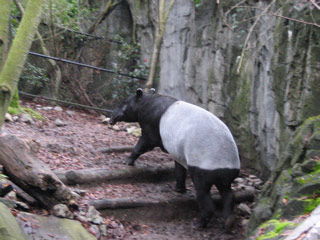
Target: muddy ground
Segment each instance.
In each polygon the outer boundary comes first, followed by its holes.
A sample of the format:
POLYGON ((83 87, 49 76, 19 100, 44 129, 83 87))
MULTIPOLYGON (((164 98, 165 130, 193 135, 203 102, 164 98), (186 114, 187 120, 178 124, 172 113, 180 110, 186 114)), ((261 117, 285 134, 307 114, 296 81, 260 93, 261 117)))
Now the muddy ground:
MULTIPOLYGON (((105 154, 96 150, 109 146, 115 146, 134 145, 139 139, 129 134, 126 129, 133 124, 118 123, 119 131, 114 130, 109 126, 102 123, 99 115, 73 109, 62 107, 62 111, 56 109, 47 102, 37 100, 39 102, 23 101, 21 106, 32 108, 45 116, 46 120, 36 120, 32 123, 23 122, 21 116, 13 122, 7 122, 5 126, 6 130, 22 138, 36 140, 38 158, 49 165, 52 170, 61 170, 94 168, 121 169, 124 165, 124 158, 130 153, 113 153, 105 154), (57 125, 57 118, 62 124, 57 125)), ((161 204, 146 208, 101 211, 106 218, 115 219, 122 224, 117 226, 119 233, 111 235, 109 239, 192 239, 244 239, 244 233, 249 213, 235 207, 238 215, 234 228, 231 233, 224 232, 221 214, 218 210, 208 228, 204 230, 196 230, 191 226, 197 215, 197 206, 193 204, 188 205, 170 204, 165 204, 166 199, 181 197, 181 198, 194 196, 194 190, 190 178, 187 185, 188 191, 184 194, 173 192, 174 182, 169 178, 168 181, 156 182, 126 182, 114 184, 104 183, 97 185, 76 186, 77 189, 85 190, 85 195, 81 200, 81 204, 85 204, 92 200, 109 198, 132 197, 159 200, 163 200, 161 204)), ((169 156, 158 149, 145 154, 136 161, 136 166, 158 166, 174 161, 169 156)), ((259 189, 261 182, 254 176, 242 171, 241 176, 233 186, 235 192, 247 188, 259 189)), ((249 208, 253 203, 245 203, 249 208)), ((212 193, 216 192, 214 187, 212 193)))

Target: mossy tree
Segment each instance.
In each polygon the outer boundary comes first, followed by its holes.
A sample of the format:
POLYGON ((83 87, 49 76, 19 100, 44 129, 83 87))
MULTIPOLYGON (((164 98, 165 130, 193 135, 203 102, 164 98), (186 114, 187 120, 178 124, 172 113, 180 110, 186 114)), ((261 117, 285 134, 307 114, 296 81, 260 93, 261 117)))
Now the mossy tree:
MULTIPOLYGON (((2 125, 10 102, 16 90, 18 81, 30 48, 41 17, 41 8, 44 0, 29 0, 24 14, 10 49, 7 58, 5 54, 1 54, 0 62, 0 66, 2 66, 0 74, 0 128, 2 125)), ((0 0, 0 14, 1 18, 0 23, 0 31, 6 32, 8 33, 9 17, 10 8, 12 1, 10 0, 0 0)), ((6 42, 8 40, 8 34, 4 36, 6 42)), ((2 52, 1 45, 0 46, 0 53, 2 52)))
POLYGON ((11 1, 5 0, 0 0, 0 7, 1 5, 0 12, 0 73, 2 69, 2 68, 8 52, 9 32, 9 18, 11 1))
POLYGON ((149 73, 148 80, 146 83, 145 88, 148 89, 152 87, 154 80, 156 72, 156 68, 158 63, 159 56, 164 33, 167 20, 172 7, 175 2, 175 0, 171 0, 166 9, 166 0, 160 0, 159 3, 159 7, 158 12, 159 16, 158 23, 156 30, 154 42, 152 55, 151 60, 150 69, 149 73))

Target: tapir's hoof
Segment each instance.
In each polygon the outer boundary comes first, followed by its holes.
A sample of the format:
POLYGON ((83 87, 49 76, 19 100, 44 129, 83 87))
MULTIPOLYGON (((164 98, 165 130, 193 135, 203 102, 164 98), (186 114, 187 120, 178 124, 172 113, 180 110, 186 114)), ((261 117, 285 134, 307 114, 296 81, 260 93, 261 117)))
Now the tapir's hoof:
POLYGON ((185 187, 183 187, 175 186, 174 191, 180 193, 185 193, 187 191, 185 187))
POLYGON ((130 166, 134 166, 134 162, 136 161, 129 158, 126 159, 126 164, 130 166))

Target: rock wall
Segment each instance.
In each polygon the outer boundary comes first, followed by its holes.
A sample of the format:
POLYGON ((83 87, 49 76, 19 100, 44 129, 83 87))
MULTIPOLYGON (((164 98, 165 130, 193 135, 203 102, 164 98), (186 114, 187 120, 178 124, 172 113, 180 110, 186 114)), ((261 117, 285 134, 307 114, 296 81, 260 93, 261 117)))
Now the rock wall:
MULTIPOLYGON (((269 7, 270 1, 249 1, 252 7, 247 10, 232 10, 227 16, 227 11, 234 5, 233 1, 220 1, 220 5, 214 1, 202 0, 197 8, 192 0, 176 0, 168 20, 161 50, 159 92, 173 96, 194 103, 207 109, 223 119, 230 127, 237 141, 240 151, 243 167, 253 169, 259 172, 261 176, 267 177, 274 168, 288 140, 296 128, 306 118, 320 113, 316 103, 320 100, 320 88, 318 83, 320 62, 319 55, 319 28, 309 25, 288 20, 270 15, 261 15, 262 9, 269 7), (255 25, 248 42, 239 73, 236 71, 245 38, 253 24, 255 25), (253 19, 244 23, 238 23, 248 16, 253 19), (255 24, 255 18, 260 20, 255 24)), ((308 21, 319 20, 320 11, 310 8, 309 4, 301 5, 299 9, 294 7, 294 1, 289 0, 274 3, 270 7, 270 11, 281 15, 308 21)), ((135 10, 138 15, 132 14, 137 23, 137 34, 140 41, 151 41, 150 31, 145 30, 157 21, 157 17, 151 17, 144 12, 144 17, 135 10)), ((156 12, 156 1, 139 1, 145 4, 141 9, 152 9, 151 14, 156 12)), ((150 52, 150 44, 142 45, 142 52, 150 52)))
MULTIPOLYGON (((269 12, 275 12, 279 15, 311 22, 320 22, 320 11, 312 6, 308 1, 298 3, 292 0, 280 1, 246 1, 246 8, 234 7, 236 2, 229 0, 222 1, 202 0, 196 6, 193 0, 176 0, 169 16, 161 50, 159 69, 159 76, 156 80, 158 91, 198 105, 212 112, 226 122, 235 136, 240 152, 243 168, 254 170, 266 179, 274 169, 288 141, 298 126, 307 118, 320 113, 320 108, 316 105, 320 100, 319 68, 320 62, 320 32, 318 27, 286 19, 269 14, 262 14, 263 9, 269 8, 269 12), (241 61, 240 71, 237 70, 245 40, 249 33, 250 37, 241 61)), ((155 29, 158 19, 158 0, 128 0, 121 3, 96 29, 95 34, 109 38, 115 34, 119 34, 129 42, 137 41, 140 45, 140 63, 150 64, 155 29)), ((87 92, 96 92, 96 102, 107 102, 99 96, 110 96, 109 102, 112 106, 112 93, 120 88, 125 95, 132 87, 129 79, 125 89, 123 84, 115 75, 105 74, 82 68, 77 70, 75 67, 70 70, 80 83, 87 87, 87 92)), ((77 59, 89 64, 113 69, 119 67, 119 46, 105 41, 87 39, 77 45, 77 59)), ((90 9, 98 8, 102 10, 107 1, 93 1, 86 1, 90 9)), ((98 11, 81 25, 82 31, 86 31, 95 19, 98 11)), ((69 47, 71 60, 74 51, 69 47)))

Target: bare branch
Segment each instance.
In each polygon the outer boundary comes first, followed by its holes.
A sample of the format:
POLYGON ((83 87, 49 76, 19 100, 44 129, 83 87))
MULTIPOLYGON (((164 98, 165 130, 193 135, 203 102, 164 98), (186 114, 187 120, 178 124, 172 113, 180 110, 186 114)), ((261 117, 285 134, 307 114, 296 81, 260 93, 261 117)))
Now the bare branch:
MULTIPOLYGON (((292 21, 293 21, 305 24, 310 25, 317 27, 320 27, 320 24, 318 24, 314 22, 309 22, 302 20, 297 19, 288 17, 272 12, 268 12, 264 13, 267 14, 271 15, 285 19, 292 21)), ((236 6, 239 8, 245 8, 258 9, 263 11, 264 9, 260 7, 248 6, 236 6)))
POLYGON ((310 0, 313 5, 319 10, 320 10, 320 6, 317 4, 315 0, 310 0))
POLYGON ((240 2, 236 4, 227 11, 225 15, 226 16, 234 9, 238 7, 247 0, 244 0, 240 1, 240 2))
POLYGON ((117 7, 123 0, 113 1, 114 0, 109 0, 106 5, 102 12, 99 14, 96 20, 93 24, 86 33, 90 33, 89 34, 94 32, 99 24, 117 7))
POLYGON ((269 9, 273 4, 276 1, 274 0, 262 11, 262 12, 257 18, 251 27, 247 36, 245 40, 244 46, 243 46, 239 62, 237 69, 237 72, 239 75, 241 67, 245 51, 250 38, 251 34, 252 33, 254 29, 261 17, 267 13, 269 9))
POLYGON ((305 24, 310 25, 317 27, 319 27, 320 29, 320 24, 318 24, 314 22, 309 22, 297 19, 284 16, 282 16, 282 15, 270 12, 266 13, 277 17, 278 17, 288 20, 297 22, 305 24))

